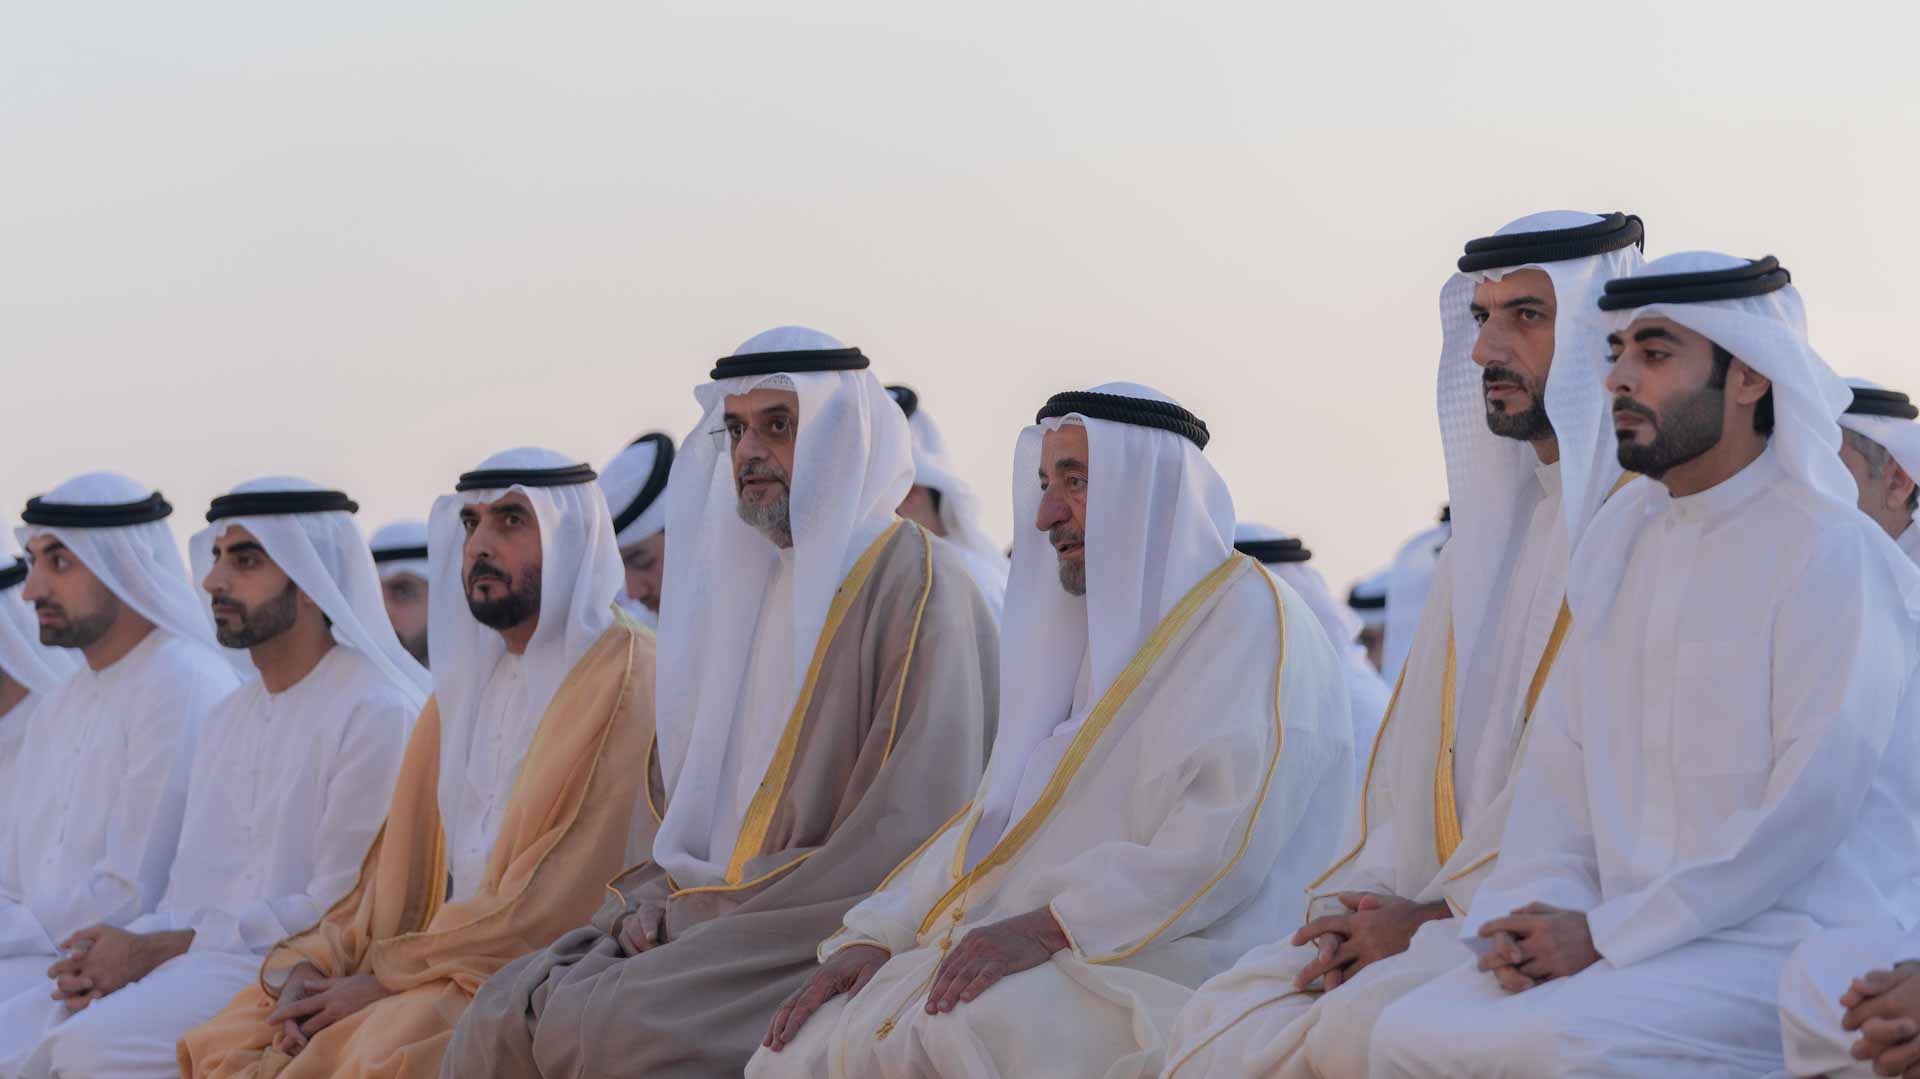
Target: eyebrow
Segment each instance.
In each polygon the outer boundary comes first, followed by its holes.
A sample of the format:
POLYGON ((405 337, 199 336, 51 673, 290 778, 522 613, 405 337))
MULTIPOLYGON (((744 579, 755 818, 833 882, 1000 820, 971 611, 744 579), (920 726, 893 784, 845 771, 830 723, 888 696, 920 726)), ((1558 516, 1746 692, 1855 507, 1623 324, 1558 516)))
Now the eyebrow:
POLYGON ((56 540, 50 543, 41 550, 40 557, 58 552, 63 552, 68 550, 65 543, 56 540))
POLYGON ((1679 337, 1667 329, 1655 327, 1641 330, 1634 333, 1634 339, 1636 343, 1651 340, 1662 339, 1676 343, 1680 343, 1679 337))
POLYGON ((1527 306, 1547 306, 1548 302, 1541 298, 1533 296, 1523 296, 1504 302, 1501 306, 1503 310, 1511 310, 1527 306))
POLYGON ((517 500, 509 502, 498 502, 486 507, 486 513, 497 516, 508 513, 517 513, 532 514, 531 504, 517 500))
POLYGON ((1606 338, 1606 342, 1611 346, 1618 347, 1624 344, 1623 338, 1617 333, 1609 333, 1606 338))
POLYGON ((259 543, 252 541, 241 541, 223 548, 216 545, 216 558, 220 553, 233 554, 244 552, 254 552, 265 553, 263 548, 259 543))

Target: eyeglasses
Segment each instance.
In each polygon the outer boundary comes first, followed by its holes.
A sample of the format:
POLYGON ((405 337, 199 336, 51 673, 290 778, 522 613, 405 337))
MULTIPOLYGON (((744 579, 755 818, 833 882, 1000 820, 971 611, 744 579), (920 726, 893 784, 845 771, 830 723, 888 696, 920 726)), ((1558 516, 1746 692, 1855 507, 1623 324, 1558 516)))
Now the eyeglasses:
POLYGON ((785 447, 797 437, 798 417, 782 412, 769 412, 747 421, 727 417, 722 426, 709 431, 717 450, 728 451, 737 446, 749 429, 761 444, 770 447, 785 447))

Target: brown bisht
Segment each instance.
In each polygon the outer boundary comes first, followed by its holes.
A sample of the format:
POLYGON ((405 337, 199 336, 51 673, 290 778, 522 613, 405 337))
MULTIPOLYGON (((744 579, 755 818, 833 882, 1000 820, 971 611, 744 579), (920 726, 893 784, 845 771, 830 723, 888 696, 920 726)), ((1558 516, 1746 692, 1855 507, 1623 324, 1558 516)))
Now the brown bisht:
MULTIPOLYGON (((777 754, 768 779, 782 792, 764 839, 736 861, 740 883, 682 890, 656 865, 644 862, 616 881, 592 924, 505 968, 482 989, 458 1026, 441 1070, 444 1077, 653 1077, 739 1075, 762 1039, 774 1010, 816 967, 816 946, 839 929, 843 915, 971 797, 983 770, 997 714, 997 627, 955 552, 913 525, 897 525, 849 575, 834 603, 846 606, 836 628, 831 616, 813 655, 819 675, 787 733, 795 752, 777 754), (617 918, 642 899, 666 902, 666 943, 629 958, 611 932, 617 918)), ((649 754, 650 809, 666 809, 660 774, 649 754)))
POLYGON ((632 843, 651 843, 652 816, 635 810, 643 798, 638 767, 653 737, 654 637, 623 616, 587 651, 554 693, 529 748, 476 896, 448 905, 445 847, 437 799, 441 722, 436 703, 429 700, 412 733, 386 822, 364 862, 357 886, 313 928, 278 945, 265 960, 260 985, 243 991, 213 1020, 186 1033, 177 1050, 186 1079, 345 1077, 424 1079, 436 1075, 452 1026, 482 983, 513 959, 546 946, 591 913, 604 881, 617 874, 632 843), (322 1030, 292 1059, 271 1047, 275 1031, 265 1022, 287 973, 304 960, 326 975, 373 974, 392 994, 322 1030))

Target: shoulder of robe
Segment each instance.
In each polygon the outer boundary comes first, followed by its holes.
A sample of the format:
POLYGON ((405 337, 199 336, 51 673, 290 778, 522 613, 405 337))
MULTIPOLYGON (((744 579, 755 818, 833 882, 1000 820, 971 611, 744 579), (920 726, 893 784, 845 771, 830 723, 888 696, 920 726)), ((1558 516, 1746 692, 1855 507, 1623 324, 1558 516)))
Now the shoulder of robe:
MULTIPOLYGON (((630 615, 616 607, 614 621, 576 664, 576 671, 611 677, 620 672, 629 672, 651 684, 655 676, 657 651, 657 638, 654 632, 642 625, 630 615)), ((652 710, 651 692, 645 694, 647 709, 652 710)))
POLYGON ((902 528, 900 533, 910 541, 898 552, 889 551, 889 555, 901 557, 909 561, 915 569, 902 577, 916 583, 923 580, 924 569, 929 563, 934 581, 930 606, 936 599, 940 604, 970 605, 978 603, 983 611, 987 609, 987 601, 970 563, 970 553, 951 543, 926 533, 916 524, 910 523, 910 528, 902 528))
POLYGON ((1239 568, 1228 581, 1207 598, 1186 631, 1188 642, 1205 642, 1208 648, 1232 646, 1235 653, 1254 663, 1266 652, 1277 658, 1280 646, 1281 610, 1285 612, 1286 623, 1291 626, 1316 620, 1311 610, 1295 592, 1264 567, 1255 563, 1239 568), (1276 606, 1277 595, 1282 606, 1276 606))

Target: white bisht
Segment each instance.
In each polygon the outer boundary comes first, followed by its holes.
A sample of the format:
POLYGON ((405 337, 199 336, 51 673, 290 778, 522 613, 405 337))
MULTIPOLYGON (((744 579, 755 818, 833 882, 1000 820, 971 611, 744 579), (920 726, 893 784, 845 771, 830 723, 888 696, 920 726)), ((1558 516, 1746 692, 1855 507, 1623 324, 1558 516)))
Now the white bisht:
MULTIPOLYGON (((1920 421, 1920 411, 1906 394, 1890 390, 1866 380, 1848 379, 1854 399, 1839 420, 1841 426, 1867 438, 1883 447, 1909 476, 1920 482, 1920 421)), ((1915 563, 1920 563, 1920 509, 1916 509, 1911 523, 1895 540, 1915 563)))
MULTIPOLYGON (((665 495, 676 453, 673 438, 663 432, 650 432, 634 440, 613 457, 601 471, 597 481, 610 513, 618 547, 623 551, 665 531, 667 502, 665 495)), ((623 590, 620 597, 620 607, 647 628, 657 628, 659 620, 655 612, 631 597, 623 590)))
POLYGON ((153 909, 165 887, 180 830, 189 770, 198 731, 210 710, 237 685, 235 670, 214 641, 211 615, 191 584, 166 519, 173 509, 159 493, 114 473, 88 473, 29 503, 16 537, 25 547, 44 534, 54 536, 115 596, 155 625, 155 630, 117 662, 99 672, 81 664, 36 704, 17 760, 14 789, 0 794, 9 804, 0 821, 0 996, 24 989, 47 992, 45 974, 61 939, 94 924, 122 925, 153 909))
POLYGON ((1300 540, 1265 525, 1240 521, 1235 530, 1235 549, 1261 562, 1267 569, 1290 586, 1308 605, 1341 658, 1348 692, 1356 755, 1356 783, 1364 780, 1365 757, 1371 748, 1390 698, 1389 688, 1367 660, 1365 648, 1357 641, 1363 623, 1350 608, 1335 601, 1322 574, 1310 564, 1311 552, 1300 540))
POLYGON ((1610 284, 1604 301, 1621 329, 1636 319, 1666 318, 1705 336, 1772 381, 1774 425, 1766 450, 1736 476, 1683 499, 1649 478, 1629 483, 1598 514, 1579 547, 1567 588, 1574 626, 1533 728, 1501 854, 1460 929, 1471 945, 1482 925, 1532 901, 1583 911, 1602 962, 1568 979, 1509 998, 1470 966, 1404 1000, 1382 1020, 1372 1051, 1395 1074, 1482 1074, 1493 1060, 1522 1058, 1561 1074, 1615 1060, 1617 1075, 1720 1067, 1755 1075, 1780 1066, 1779 1026, 1770 996, 1753 993, 1777 978, 1790 948, 1818 928, 1903 930, 1920 914, 1920 838, 1911 824, 1920 807, 1920 695, 1914 692, 1920 632, 1920 574, 1872 521, 1855 510, 1856 489, 1838 457, 1840 415, 1851 395, 1807 344, 1801 298, 1775 263, 1688 252, 1652 262, 1641 277, 1610 284), (1678 979, 1692 986, 1682 997, 1662 991, 1678 979))
POLYGON ((1002 548, 984 526, 979 498, 955 466, 940 428, 922 405, 918 392, 904 384, 885 387, 907 417, 911 434, 915 484, 940 493, 938 512, 945 532, 943 540, 959 550, 968 573, 980 587, 996 620, 1003 615, 1010 563, 1002 548))
POLYGON ((204 581, 217 545, 237 526, 251 533, 268 556, 328 617, 336 644, 300 682, 273 694, 256 678, 228 695, 207 717, 192 764, 179 846, 158 908, 126 925, 135 934, 192 930, 189 951, 78 1014, 34 991, 0 1005, 0 1074, 11 1074, 30 1051, 24 1075, 84 1070, 75 1061, 112 1061, 112 1075, 173 1066, 173 1044, 190 1026, 208 1019, 257 976, 261 960, 273 945, 312 926, 351 887, 386 811, 408 730, 427 694, 427 673, 401 648, 387 621, 372 557, 350 515, 356 506, 344 495, 295 478, 272 478, 245 483, 212 503, 209 526, 189 543, 196 578, 204 581))
POLYGON ((441 726, 441 761, 437 792, 455 901, 471 898, 481 883, 522 763, 557 689, 578 662, 614 623, 623 577, 611 520, 591 467, 550 449, 523 447, 497 453, 460 477, 453 493, 437 498, 429 515, 429 634, 433 650, 432 680, 441 726), (479 623, 470 612, 464 578, 465 531, 460 515, 465 506, 499 501, 510 493, 522 494, 535 513, 542 548, 539 624, 521 656, 509 655, 500 633, 479 623))
POLYGON ((821 945, 822 959, 853 943, 878 944, 894 956, 857 997, 823 1008, 783 1053, 758 1055, 748 1074, 919 1075, 1155 1074, 1167 1028, 1193 988, 1302 914, 1301 885, 1330 852, 1353 793, 1353 750, 1341 661, 1304 600, 1231 546, 1235 515, 1226 486, 1200 453, 1206 430, 1184 410, 1146 387, 1113 383, 1085 394, 1059 395, 1018 440, 1013 477, 1016 521, 1036 519, 1042 436, 1063 424, 1084 424, 1089 441, 1085 597, 1065 593, 1047 536, 1028 525, 1017 537, 1002 640, 1001 721, 986 775, 976 798, 846 918, 843 931, 821 945), (1001 982, 949 1015, 926 1016, 925 992, 946 948, 972 929, 1044 907, 1050 909, 1071 943, 1047 963, 1001 982))

